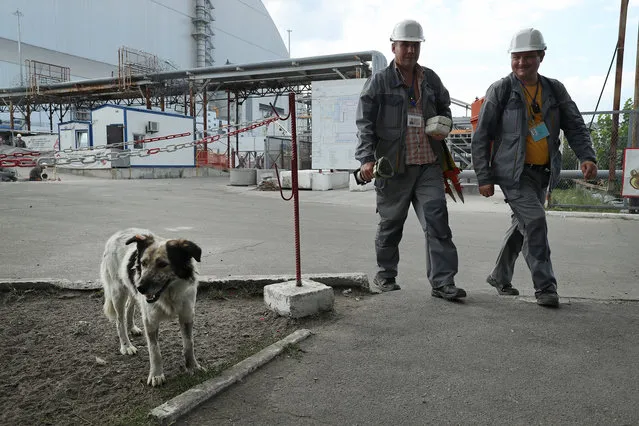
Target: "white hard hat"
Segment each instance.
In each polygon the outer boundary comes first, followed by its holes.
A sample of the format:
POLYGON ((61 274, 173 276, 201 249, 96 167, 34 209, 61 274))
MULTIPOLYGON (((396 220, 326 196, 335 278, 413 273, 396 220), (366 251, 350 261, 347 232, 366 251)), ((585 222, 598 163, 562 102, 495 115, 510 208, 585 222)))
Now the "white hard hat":
POLYGON ((417 21, 411 20, 404 20, 395 25, 389 41, 397 41, 420 42, 424 42, 423 30, 421 26, 417 21))
POLYGON ((513 53, 529 51, 535 51, 546 50, 546 45, 540 31, 533 28, 526 28, 517 32, 513 37, 510 44, 509 53, 513 53))
POLYGON ((23 136, 21 134, 17 134, 17 137, 21 138, 23 136))

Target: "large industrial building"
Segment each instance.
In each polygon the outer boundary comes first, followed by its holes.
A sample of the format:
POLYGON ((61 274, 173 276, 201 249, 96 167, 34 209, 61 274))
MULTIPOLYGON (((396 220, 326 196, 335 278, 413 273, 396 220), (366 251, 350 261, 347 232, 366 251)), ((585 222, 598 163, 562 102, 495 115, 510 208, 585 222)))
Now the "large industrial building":
MULTIPOLYGON (((35 87, 40 84, 110 77, 117 77, 126 64, 131 72, 156 72, 243 63, 251 63, 288 58, 287 49, 269 14, 260 0, 121 0, 97 1, 75 0, 54 1, 34 0, 27 2, 19 0, 5 0, 0 18, 0 88, 35 87)), ((30 131, 49 131, 49 120, 46 114, 33 112, 29 124, 30 131)), ((8 128, 9 117, 6 111, 0 114, 0 128, 8 128)), ((24 118, 17 112, 14 118, 14 128, 21 129, 24 118)), ((63 119, 76 118, 74 111, 63 119)))
POLYGON ((270 16, 260 0, 120 0, 98 1, 76 0, 51 1, 45 0, 4 0, 0 21, 0 88, 20 85, 22 63, 22 79, 27 78, 29 61, 37 61, 69 68, 71 80, 107 77, 117 72, 120 48, 124 47, 156 55, 161 69, 184 69, 233 63, 259 62, 287 58, 288 54, 286 47, 270 16))

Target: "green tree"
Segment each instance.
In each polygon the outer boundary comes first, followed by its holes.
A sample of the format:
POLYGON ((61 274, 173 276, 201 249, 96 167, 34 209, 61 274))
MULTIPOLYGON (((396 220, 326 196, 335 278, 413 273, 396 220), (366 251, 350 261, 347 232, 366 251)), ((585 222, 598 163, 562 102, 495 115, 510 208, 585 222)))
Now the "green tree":
MULTIPOLYGON (((610 161, 610 149, 613 133, 613 122, 611 114, 602 114, 596 119, 596 124, 591 130, 591 134, 595 151, 597 156, 599 169, 608 169, 610 161)), ((623 154, 628 142, 630 117, 630 113, 622 113, 619 122, 615 165, 616 169, 621 169, 623 160, 623 154)), ((623 110, 630 110, 633 108, 631 98, 624 103, 623 110)))
POLYGON ((572 170, 579 169, 580 164, 578 159, 574 151, 570 148, 564 135, 563 134, 561 138, 562 150, 562 170, 572 170))

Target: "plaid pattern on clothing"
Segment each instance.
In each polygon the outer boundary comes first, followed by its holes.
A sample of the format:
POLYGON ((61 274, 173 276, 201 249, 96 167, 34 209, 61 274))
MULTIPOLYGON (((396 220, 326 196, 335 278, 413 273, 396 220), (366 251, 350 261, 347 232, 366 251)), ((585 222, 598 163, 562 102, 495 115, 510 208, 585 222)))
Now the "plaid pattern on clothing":
MULTIPOLYGON (((436 156, 431 147, 428 137, 425 133, 425 123, 420 127, 407 127, 405 138, 406 150, 406 164, 411 165, 431 164, 436 162, 436 156)), ((416 107, 409 104, 408 113, 422 116, 421 95, 421 90, 415 90, 416 99, 416 107)), ((424 72, 421 66, 417 65, 415 69, 415 77, 416 83, 415 87, 420 88, 424 78, 424 72)), ((397 67, 395 67, 405 86, 410 89, 410 87, 397 67)))

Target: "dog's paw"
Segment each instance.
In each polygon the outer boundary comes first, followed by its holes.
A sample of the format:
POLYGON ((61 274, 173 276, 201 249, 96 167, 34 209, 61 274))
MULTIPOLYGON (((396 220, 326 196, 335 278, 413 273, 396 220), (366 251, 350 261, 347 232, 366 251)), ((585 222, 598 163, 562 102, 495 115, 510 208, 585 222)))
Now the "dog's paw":
POLYGON ((194 374, 198 372, 207 372, 208 370, 204 367, 200 365, 200 364, 196 362, 195 365, 187 366, 186 365, 186 369, 187 373, 192 374, 194 374))
POLYGON ((134 325, 135 326, 131 327, 130 332, 132 335, 137 336, 142 335, 142 330, 138 327, 134 325))
POLYGON ((147 385, 154 387, 163 385, 166 381, 165 375, 163 374, 157 375, 149 374, 147 381, 147 385))
POLYGON ((137 348, 134 346, 130 344, 128 345, 121 345, 120 350, 121 354, 124 355, 133 355, 137 353, 137 348))

